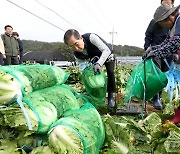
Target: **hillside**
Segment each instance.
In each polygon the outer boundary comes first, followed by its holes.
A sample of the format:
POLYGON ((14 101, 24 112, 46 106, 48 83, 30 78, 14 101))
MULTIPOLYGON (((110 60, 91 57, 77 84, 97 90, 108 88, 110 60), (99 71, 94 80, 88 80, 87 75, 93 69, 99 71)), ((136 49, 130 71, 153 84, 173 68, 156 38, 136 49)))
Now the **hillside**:
MULTIPOLYGON (((73 60, 74 58, 72 53, 73 53, 72 49, 68 47, 68 46, 63 43, 59 42, 54 42, 48 43, 50 42, 44 42, 28 40, 22 40, 23 42, 24 48, 24 52, 33 51, 57 51, 61 52, 61 54, 65 56, 69 61, 73 60)), ((141 48, 133 46, 126 45, 122 46, 122 53, 121 50, 121 45, 114 45, 114 53, 118 56, 142 56, 144 52, 145 51, 141 48)))

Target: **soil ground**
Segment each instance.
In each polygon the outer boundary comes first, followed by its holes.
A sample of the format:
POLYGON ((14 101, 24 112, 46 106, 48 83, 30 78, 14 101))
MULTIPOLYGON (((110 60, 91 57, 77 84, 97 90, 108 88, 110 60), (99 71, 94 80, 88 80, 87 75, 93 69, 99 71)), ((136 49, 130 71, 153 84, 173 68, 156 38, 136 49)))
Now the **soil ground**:
MULTIPOLYGON (((117 108, 117 112, 121 110, 124 107, 122 107, 124 104, 123 99, 123 95, 120 93, 116 93, 115 97, 115 101, 118 109, 117 108)), ((114 113, 114 111, 110 110, 109 109, 107 106, 107 105, 104 106, 100 106, 98 107, 98 111, 99 111, 101 115, 106 114, 108 113, 114 115, 112 114, 122 115, 120 114, 124 115, 121 113, 114 113)), ((145 114, 147 115, 151 113, 151 112, 155 112, 162 113, 162 110, 158 110, 154 109, 154 108, 151 102, 150 101, 148 102, 147 100, 146 105, 146 110, 145 114)), ((143 104, 143 101, 141 100, 136 99, 132 99, 130 103, 130 104, 141 105, 143 104)), ((142 109, 140 105, 138 108, 139 113, 141 110, 142 112, 142 109)), ((107 104, 107 100, 106 103, 107 104)))

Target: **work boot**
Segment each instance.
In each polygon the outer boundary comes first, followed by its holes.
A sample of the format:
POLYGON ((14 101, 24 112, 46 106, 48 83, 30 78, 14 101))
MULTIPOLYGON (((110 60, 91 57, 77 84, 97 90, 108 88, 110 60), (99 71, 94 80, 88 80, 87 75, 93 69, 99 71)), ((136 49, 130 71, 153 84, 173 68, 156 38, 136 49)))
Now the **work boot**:
POLYGON ((108 95, 108 105, 110 108, 114 108, 115 107, 115 103, 113 95, 114 93, 113 92, 109 92, 108 95))
POLYGON ((154 108, 158 110, 162 110, 163 109, 162 104, 160 99, 159 94, 158 94, 154 96, 152 100, 154 108))
POLYGON ((173 118, 168 121, 170 121, 176 124, 179 124, 180 122, 180 109, 176 109, 174 110, 175 114, 173 118))

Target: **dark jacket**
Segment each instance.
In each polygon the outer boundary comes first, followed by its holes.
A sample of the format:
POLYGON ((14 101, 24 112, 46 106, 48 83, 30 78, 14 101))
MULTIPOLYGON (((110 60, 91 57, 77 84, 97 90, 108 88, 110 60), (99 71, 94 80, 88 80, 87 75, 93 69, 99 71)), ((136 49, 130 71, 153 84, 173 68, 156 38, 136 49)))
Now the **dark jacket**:
POLYGON ((152 19, 145 33, 145 40, 144 49, 146 50, 149 46, 153 46, 161 44, 164 40, 168 37, 169 29, 160 27, 159 25, 155 26, 154 27, 155 23, 154 19, 152 19))
POLYGON ((19 53, 19 46, 17 40, 12 36, 6 34, 2 34, 4 35, 1 35, 4 45, 5 50, 5 54, 8 56, 17 56, 19 53))
POLYGON ((4 64, 3 60, 3 56, 1 52, 0 55, 0 65, 3 65, 4 64))
POLYGON ((19 47, 19 53, 20 57, 23 57, 23 44, 21 40, 19 39, 17 39, 19 47))

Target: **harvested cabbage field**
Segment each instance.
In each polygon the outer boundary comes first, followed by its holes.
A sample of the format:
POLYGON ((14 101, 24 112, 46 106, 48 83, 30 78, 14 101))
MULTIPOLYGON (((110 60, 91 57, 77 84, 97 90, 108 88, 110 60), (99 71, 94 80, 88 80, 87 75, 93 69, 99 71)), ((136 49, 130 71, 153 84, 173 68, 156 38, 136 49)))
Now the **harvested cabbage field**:
MULTIPOLYGON (((112 111, 107 108, 106 101, 106 72, 96 77, 94 77, 92 66, 82 72, 76 67, 70 67, 65 70, 54 66, 42 65, 20 65, 18 66, 1 66, 0 69, 0 154, 24 154, 28 153, 33 154, 180 154, 180 127, 167 120, 174 116, 174 108, 179 107, 179 99, 175 93, 172 97, 172 106, 169 105, 170 99, 166 91, 162 92, 163 111, 158 111, 154 110, 150 101, 147 104, 147 111, 145 114, 131 115, 117 115, 112 111)), ((117 108, 120 109, 124 107, 124 102, 123 102, 126 84, 133 70, 133 66, 126 65, 116 66, 115 72, 117 92, 115 98, 117 104, 117 108)), ((131 103, 136 103, 141 104, 144 102, 132 96, 131 103)))

